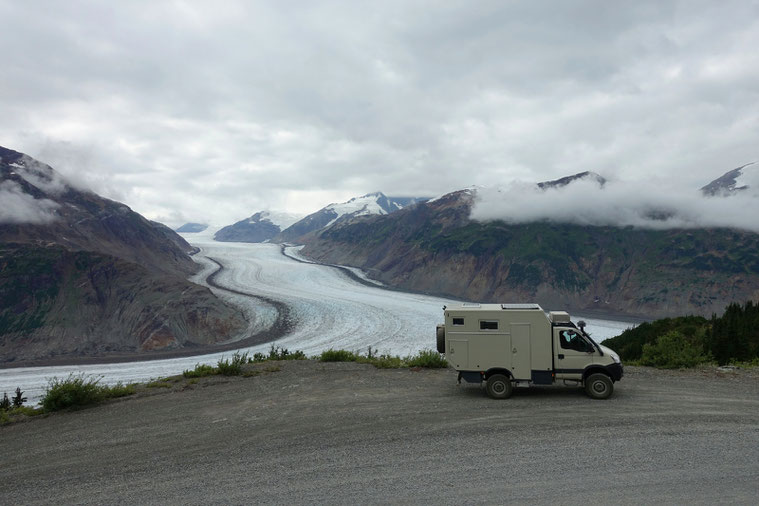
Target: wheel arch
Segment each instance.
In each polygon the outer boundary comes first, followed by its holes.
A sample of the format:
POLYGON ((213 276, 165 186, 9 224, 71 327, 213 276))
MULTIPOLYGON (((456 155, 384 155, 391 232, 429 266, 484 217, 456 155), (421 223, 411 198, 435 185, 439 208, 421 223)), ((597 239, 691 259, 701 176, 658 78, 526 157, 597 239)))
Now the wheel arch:
POLYGON ((513 376, 509 369, 498 367, 496 368, 490 368, 484 372, 484 379, 487 380, 491 376, 495 374, 503 374, 513 380, 513 376))
POLYGON ((609 372, 606 367, 598 365, 590 365, 584 370, 582 378, 584 382, 591 374, 599 373, 603 374, 607 376, 614 382, 614 378, 609 372))

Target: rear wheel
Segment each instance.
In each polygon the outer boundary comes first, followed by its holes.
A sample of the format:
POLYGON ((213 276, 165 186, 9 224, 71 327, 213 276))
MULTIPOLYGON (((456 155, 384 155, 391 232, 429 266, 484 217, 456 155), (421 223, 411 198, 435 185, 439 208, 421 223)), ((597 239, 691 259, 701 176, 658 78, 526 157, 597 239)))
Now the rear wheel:
POLYGON ((607 399, 613 392, 613 382, 607 375, 600 373, 595 373, 587 377, 585 381, 585 390, 588 396, 594 399, 607 399))
POLYGON ((496 399, 505 399, 511 396, 512 392, 512 384, 508 376, 501 374, 494 374, 488 378, 486 386, 487 392, 490 397, 496 399))

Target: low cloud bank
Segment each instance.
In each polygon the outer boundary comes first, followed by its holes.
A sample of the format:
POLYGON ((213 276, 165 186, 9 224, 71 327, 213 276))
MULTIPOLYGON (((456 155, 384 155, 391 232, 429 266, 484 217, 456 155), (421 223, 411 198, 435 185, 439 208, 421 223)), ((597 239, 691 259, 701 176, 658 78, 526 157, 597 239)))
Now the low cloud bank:
POLYGON ((55 210, 60 206, 55 202, 48 199, 36 199, 32 196, 24 192, 21 186, 17 183, 13 181, 3 181, 0 185, 0 223, 11 223, 46 224, 56 220, 55 210))
POLYGON ((653 229, 730 227, 759 233, 759 171, 753 171, 741 178, 751 186, 730 196, 706 197, 697 189, 663 185, 653 182, 637 182, 609 181, 601 187, 597 181, 581 180, 563 187, 541 190, 534 183, 514 182, 506 186, 479 189, 475 201, 470 218, 477 221, 503 220, 508 223, 522 223, 540 221, 600 226, 629 226, 653 229))

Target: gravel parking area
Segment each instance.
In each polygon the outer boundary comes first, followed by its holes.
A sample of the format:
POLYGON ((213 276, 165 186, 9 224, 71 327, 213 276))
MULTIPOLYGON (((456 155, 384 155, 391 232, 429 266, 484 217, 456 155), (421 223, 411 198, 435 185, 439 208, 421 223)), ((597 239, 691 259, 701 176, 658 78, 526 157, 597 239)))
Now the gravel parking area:
POLYGON ((526 503, 597 504, 706 503, 756 504, 759 498, 759 379, 753 372, 670 371, 628 367, 611 400, 593 401, 576 388, 553 387, 518 389, 510 400, 493 401, 477 385, 457 385, 453 370, 378 370, 369 365, 301 361, 279 363, 280 370, 248 378, 211 378, 80 411, 63 413, 0 427, 2 502, 8 504, 112 504, 373 503, 526 503))

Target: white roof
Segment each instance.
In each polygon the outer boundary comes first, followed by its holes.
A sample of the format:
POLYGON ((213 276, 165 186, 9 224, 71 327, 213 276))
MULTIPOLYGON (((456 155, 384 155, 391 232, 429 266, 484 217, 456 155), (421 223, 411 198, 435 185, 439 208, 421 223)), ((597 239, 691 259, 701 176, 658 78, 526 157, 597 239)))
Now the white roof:
POLYGON ((543 311, 541 307, 535 303, 521 303, 499 304, 460 303, 462 304, 451 305, 446 307, 447 310, 466 311, 491 311, 514 310, 536 310, 543 311))

